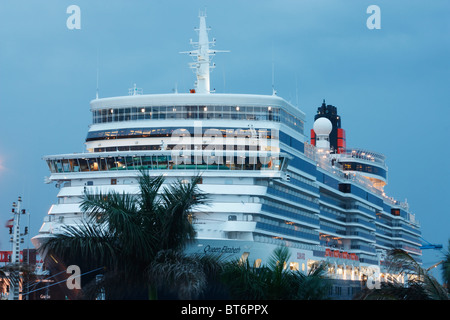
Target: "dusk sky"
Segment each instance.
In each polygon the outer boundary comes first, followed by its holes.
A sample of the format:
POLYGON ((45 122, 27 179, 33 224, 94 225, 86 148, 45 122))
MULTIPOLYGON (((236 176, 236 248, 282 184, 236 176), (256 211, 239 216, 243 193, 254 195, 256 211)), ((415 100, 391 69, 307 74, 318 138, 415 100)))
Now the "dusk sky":
MULTIPOLYGON (((42 156, 84 151, 84 141, 92 119, 89 103, 95 96, 98 70, 99 98, 126 95, 135 82, 146 94, 180 92, 186 92, 194 86, 194 75, 187 65, 193 59, 178 52, 190 50, 189 39, 197 40, 198 13, 206 8, 210 39, 217 38, 216 48, 231 52, 217 54, 213 61, 217 65, 211 76, 211 87, 220 93, 272 94, 272 73, 278 95, 300 108, 306 115, 305 133, 308 139, 314 116, 323 99, 337 107, 347 134, 347 145, 384 153, 389 170, 386 193, 402 202, 406 199, 421 225, 423 238, 428 242, 442 244, 446 250, 450 233, 450 217, 448 204, 450 147, 450 2, 446 0, 421 1, 409 0, 262 0, 228 1, 74 0, 1 0, 0 5, 0 238, 0 250, 10 250, 8 230, 2 226, 11 217, 11 205, 20 195, 23 199, 23 207, 31 213, 30 234, 36 235, 51 205, 55 202, 58 189, 43 180, 50 174, 42 156), (81 8, 81 29, 69 29, 65 23, 70 16, 66 11, 71 4, 81 8), (381 29, 369 29, 366 23, 371 14, 366 11, 371 4, 380 7, 381 29)), ((425 250, 423 257, 424 267, 428 267, 442 259, 443 252, 435 250, 425 250)))

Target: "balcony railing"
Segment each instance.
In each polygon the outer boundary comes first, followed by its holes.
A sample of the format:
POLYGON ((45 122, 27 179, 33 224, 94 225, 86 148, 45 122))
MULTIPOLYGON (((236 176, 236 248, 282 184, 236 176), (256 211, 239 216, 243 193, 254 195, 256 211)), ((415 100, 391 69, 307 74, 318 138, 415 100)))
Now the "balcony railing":
MULTIPOLYGON (((386 195, 383 190, 374 187, 370 180, 360 177, 357 175, 347 175, 336 167, 332 165, 332 157, 333 155, 326 151, 320 151, 314 146, 305 142, 304 147, 304 154, 310 159, 316 162, 317 166, 341 180, 348 180, 361 186, 382 197, 385 202, 391 205, 400 207, 406 211, 409 211, 409 204, 406 202, 402 202, 386 195)), ((344 152, 344 157, 360 157, 367 161, 371 161, 385 165, 384 162, 385 158, 382 154, 360 149, 349 149, 344 152)), ((414 214, 408 212, 406 219, 416 224, 420 223, 416 219, 414 214)), ((338 157, 342 157, 340 153, 338 157)))

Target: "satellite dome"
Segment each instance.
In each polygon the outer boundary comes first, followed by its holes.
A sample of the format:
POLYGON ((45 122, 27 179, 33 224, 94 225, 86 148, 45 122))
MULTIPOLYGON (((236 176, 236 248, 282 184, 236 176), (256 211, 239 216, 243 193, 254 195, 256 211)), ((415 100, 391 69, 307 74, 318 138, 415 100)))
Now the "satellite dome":
POLYGON ((332 124, 330 120, 324 117, 320 117, 314 122, 313 129, 317 136, 318 135, 328 135, 331 133, 332 129, 332 124))

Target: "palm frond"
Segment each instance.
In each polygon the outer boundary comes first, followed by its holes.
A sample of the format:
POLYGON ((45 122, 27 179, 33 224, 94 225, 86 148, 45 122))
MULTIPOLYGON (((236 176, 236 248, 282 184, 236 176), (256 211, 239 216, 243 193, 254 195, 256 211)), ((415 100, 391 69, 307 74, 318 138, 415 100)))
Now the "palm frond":
POLYGON ((378 299, 401 300, 448 300, 448 296, 443 287, 424 269, 420 265, 416 260, 405 251, 400 249, 394 249, 388 253, 386 261, 387 261, 388 273, 402 275, 406 282, 401 284, 395 277, 391 278, 386 282, 381 283, 381 288, 373 290, 367 289, 361 291, 357 298, 360 299, 378 299))
POLYGON ((150 264, 148 267, 147 272, 150 284, 154 285, 168 292, 177 294, 179 299, 192 299, 197 297, 206 289, 206 275, 202 265, 198 260, 188 256, 179 251, 171 250, 161 250, 150 264))
POLYGON ((67 225, 63 226, 63 231, 46 240, 39 249, 40 253, 45 256, 49 253, 57 256, 68 261, 74 261, 79 260, 82 256, 84 261, 96 261, 98 264, 111 266, 119 254, 115 237, 105 229, 103 225, 83 222, 75 226, 71 225, 67 225))
POLYGON ((220 278, 227 288, 232 299, 241 300, 265 300, 267 297, 267 278, 268 269, 264 267, 257 268, 253 268, 247 260, 243 263, 238 260, 226 262, 220 278))
POLYGON ((297 277, 298 287, 296 295, 296 299, 305 300, 324 300, 328 299, 329 290, 332 285, 332 281, 328 278, 326 270, 327 265, 326 262, 313 264, 307 274, 303 274, 302 272, 298 271, 295 272, 295 276, 297 277))
POLYGON ((424 292, 428 299, 435 300, 448 299, 447 293, 446 293, 444 288, 439 284, 435 278, 424 269, 406 252, 400 249, 396 249, 389 252, 388 259, 391 264, 391 268, 395 272, 396 271, 408 277, 408 286, 411 286, 416 283, 424 292))
POLYGON ((168 187, 164 187, 161 196, 161 205, 159 208, 160 212, 158 216, 160 218, 161 230, 162 247, 166 248, 183 249, 184 245, 195 238, 195 231, 189 217, 193 209, 207 202, 207 198, 205 194, 200 191, 198 187, 199 177, 194 177, 189 183, 185 183, 179 180, 175 182, 168 187))
POLYGON ((139 204, 142 195, 132 195, 125 193, 120 194, 115 192, 111 192, 105 195, 101 193, 95 194, 86 193, 80 207, 90 218, 92 223, 96 223, 104 224, 115 237, 120 240, 122 246, 125 254, 132 255, 132 254, 139 255, 148 260, 156 252, 150 249, 156 238, 154 232, 149 232, 148 226, 152 224, 148 215, 143 214, 139 204))
POLYGON ((161 187, 165 181, 164 176, 151 177, 148 171, 142 170, 140 171, 139 184, 140 191, 139 204, 142 213, 150 213, 159 205, 159 201, 158 192, 160 191, 161 187))
POLYGON ((280 246, 275 249, 269 258, 267 264, 270 269, 277 272, 277 273, 281 273, 284 269, 286 267, 286 263, 288 262, 291 255, 288 248, 283 246, 280 246))

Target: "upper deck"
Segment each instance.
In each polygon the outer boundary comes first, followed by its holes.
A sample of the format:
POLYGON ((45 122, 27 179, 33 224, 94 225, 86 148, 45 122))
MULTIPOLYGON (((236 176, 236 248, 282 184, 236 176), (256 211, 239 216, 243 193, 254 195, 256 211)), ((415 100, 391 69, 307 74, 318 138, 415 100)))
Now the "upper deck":
POLYGON ((276 95, 239 94, 214 93, 210 94, 188 93, 169 93, 167 94, 138 94, 123 96, 95 99, 91 101, 91 111, 112 108, 135 107, 158 106, 179 106, 194 105, 217 106, 282 106, 285 110, 294 114, 303 120, 306 114, 292 105, 282 98, 276 95))
POLYGON ((93 124, 90 128, 89 133, 111 129, 134 127, 137 121, 143 121, 151 127, 152 120, 225 120, 226 125, 230 125, 228 120, 261 121, 269 121, 283 123, 303 135, 305 114, 300 110, 276 95, 226 94, 164 94, 136 95, 97 99, 91 101, 91 110, 93 114, 93 124))
POLYGON ((304 122, 305 116, 304 112, 289 103, 283 99, 275 95, 231 94, 195 94, 182 93, 178 94, 157 94, 122 96, 98 99, 92 100, 90 104, 94 117, 93 124, 121 121, 149 119, 155 119, 155 116, 162 115, 159 119, 179 118, 183 117, 193 119, 208 119, 212 118, 219 119, 233 119, 233 114, 238 119, 242 119, 241 114, 251 113, 257 115, 271 115, 273 116, 281 114, 281 110, 285 113, 291 115, 300 122, 304 122))

